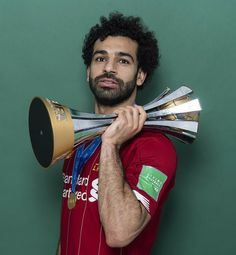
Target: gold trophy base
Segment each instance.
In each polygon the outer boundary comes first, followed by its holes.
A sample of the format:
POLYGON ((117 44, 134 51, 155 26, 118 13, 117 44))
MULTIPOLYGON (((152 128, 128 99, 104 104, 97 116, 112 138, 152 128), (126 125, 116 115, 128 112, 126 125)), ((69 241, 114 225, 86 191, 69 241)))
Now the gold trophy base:
POLYGON ((49 100, 39 97, 35 97, 32 102, 30 106, 29 115, 29 121, 30 137, 33 150, 37 159, 44 168, 49 166, 59 159, 63 158, 73 150, 74 144, 74 128, 69 109, 63 106, 53 103, 49 100))

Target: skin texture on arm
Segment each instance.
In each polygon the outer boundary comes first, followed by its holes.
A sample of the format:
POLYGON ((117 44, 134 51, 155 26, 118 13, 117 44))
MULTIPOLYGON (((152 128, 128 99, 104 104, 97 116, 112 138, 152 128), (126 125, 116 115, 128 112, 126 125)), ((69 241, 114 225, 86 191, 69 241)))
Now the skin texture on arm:
POLYGON ((124 178, 124 172, 120 158, 119 151, 122 144, 140 132, 146 119, 146 114, 142 107, 136 106, 134 107, 129 106, 120 108, 115 112, 118 116, 116 120, 107 129, 102 138, 102 144, 100 157, 99 178, 99 191, 98 189, 99 199, 98 201, 100 218, 105 232, 107 244, 112 247, 124 247, 134 240, 144 228, 149 221, 150 217, 143 205, 138 201, 130 187, 124 178))

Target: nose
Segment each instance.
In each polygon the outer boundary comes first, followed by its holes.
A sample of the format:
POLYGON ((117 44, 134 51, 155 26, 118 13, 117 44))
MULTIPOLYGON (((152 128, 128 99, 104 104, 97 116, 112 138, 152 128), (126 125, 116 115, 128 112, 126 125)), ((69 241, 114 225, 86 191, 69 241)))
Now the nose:
POLYGON ((117 68, 115 60, 111 59, 110 59, 106 61, 104 67, 104 72, 110 72, 116 74, 117 72, 117 68))

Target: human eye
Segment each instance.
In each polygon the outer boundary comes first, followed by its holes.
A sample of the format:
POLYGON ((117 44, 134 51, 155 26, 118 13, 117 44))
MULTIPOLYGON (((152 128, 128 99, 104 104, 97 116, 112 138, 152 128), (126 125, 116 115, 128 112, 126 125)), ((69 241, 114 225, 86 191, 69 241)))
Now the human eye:
POLYGON ((128 64, 126 65, 130 64, 130 61, 124 58, 122 58, 118 61, 122 64, 128 64))
POLYGON ((106 60, 106 58, 102 56, 97 56, 95 59, 96 62, 105 62, 106 60))

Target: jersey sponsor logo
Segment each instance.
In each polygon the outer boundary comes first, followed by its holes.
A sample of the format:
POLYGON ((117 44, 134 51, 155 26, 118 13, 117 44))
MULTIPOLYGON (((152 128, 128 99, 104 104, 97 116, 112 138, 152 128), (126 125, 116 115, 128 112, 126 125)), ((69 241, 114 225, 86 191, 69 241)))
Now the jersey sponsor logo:
POLYGON ((91 197, 90 195, 89 200, 91 202, 94 202, 98 200, 98 179, 97 177, 94 181, 93 179, 92 186, 92 190, 91 188, 90 193, 91 197))
MULTIPOLYGON (((88 189, 84 190, 86 191, 76 191, 75 193, 77 200, 87 201, 88 200, 90 202, 94 202, 98 200, 98 178, 97 178, 93 180, 91 184, 91 188, 88 192, 88 189)), ((77 183, 78 186, 88 186, 88 184, 89 176, 87 177, 79 177, 77 183)), ((64 188, 62 195, 63 198, 70 198, 71 188, 68 189, 64 188)), ((71 184, 72 176, 65 175, 63 174, 64 183, 67 184, 71 184)))
MULTIPOLYGON (((85 185, 86 187, 88 184, 88 177, 81 177, 79 176, 77 180, 77 185, 81 186, 85 185)), ((71 175, 67 175, 63 173, 63 182, 66 184, 72 184, 72 177, 71 175)))
POLYGON ((147 194, 157 201, 161 190, 164 184, 167 179, 167 176, 159 170, 151 166, 143 165, 141 172, 139 176, 139 179, 137 187, 141 190, 145 191, 147 194))
MULTIPOLYGON (((75 194, 77 200, 87 201, 87 192, 76 191, 75 194)), ((68 198, 70 197, 71 189, 71 188, 67 189, 64 189, 63 192, 62 197, 64 198, 68 198)))

